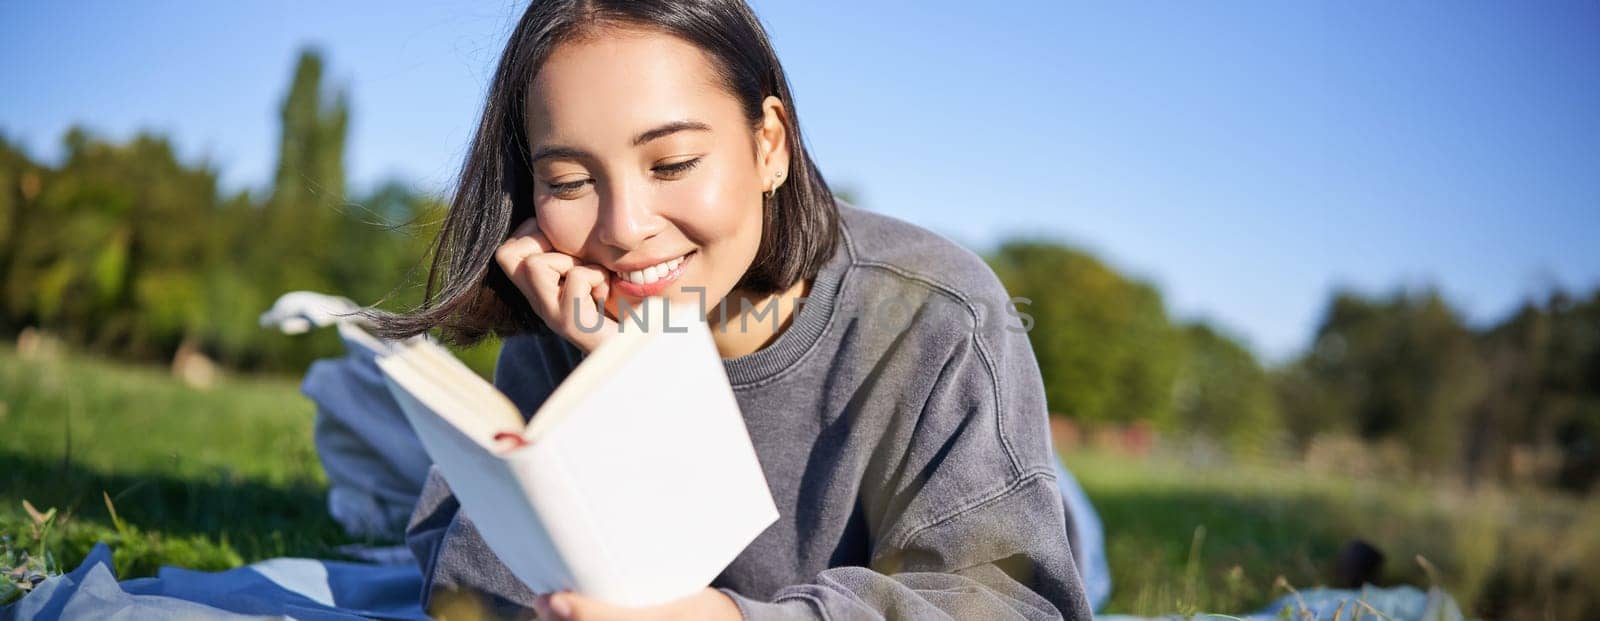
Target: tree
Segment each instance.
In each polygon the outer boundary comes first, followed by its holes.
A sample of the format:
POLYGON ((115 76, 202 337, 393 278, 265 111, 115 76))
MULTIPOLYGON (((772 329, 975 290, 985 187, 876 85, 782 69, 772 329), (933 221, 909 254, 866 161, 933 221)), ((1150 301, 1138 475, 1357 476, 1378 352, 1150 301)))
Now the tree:
POLYGON ((280 109, 281 133, 278 163, 273 189, 264 210, 257 260, 253 262, 253 272, 270 284, 270 295, 294 289, 329 290, 331 283, 325 268, 337 250, 337 226, 344 213, 345 195, 344 151, 349 115, 347 97, 342 89, 330 96, 324 94, 322 57, 315 49, 302 50, 286 96, 280 109))
POLYGON ((1366 440, 1394 439, 1410 449, 1416 465, 1436 471, 1460 466, 1470 413, 1482 397, 1486 376, 1477 356, 1474 335, 1434 289, 1413 292, 1401 291, 1382 299, 1368 299, 1351 292, 1336 293, 1317 332, 1315 349, 1299 362, 1304 381, 1314 385, 1311 408, 1325 408, 1321 411, 1303 411, 1304 403, 1288 399, 1283 405, 1289 418, 1302 417, 1324 421, 1329 410, 1343 416, 1346 427, 1366 440))
POLYGON ((104 351, 115 349, 136 357, 156 355, 175 346, 195 319, 205 314, 193 268, 211 259, 211 246, 204 233, 213 220, 217 176, 210 168, 181 165, 166 139, 142 133, 124 145, 109 144, 76 127, 65 136, 67 158, 61 169, 47 174, 28 213, 27 235, 19 236, 6 252, 14 256, 7 273, 8 289, 27 292, 11 315, 62 332, 71 342, 104 351))
POLYGON ((1251 453, 1267 448, 1281 427, 1271 381, 1251 352, 1236 341, 1204 323, 1186 325, 1182 330, 1184 354, 1175 389, 1175 406, 1177 423, 1186 433, 1210 437, 1221 441, 1234 452, 1251 453))
POLYGON ((1035 319, 1034 327, 1028 334, 1044 377, 1048 402, 1053 411, 1088 421, 1107 422, 1152 421, 1162 426, 1171 422, 1173 384, 1182 352, 1178 331, 1170 324, 1159 293, 1151 285, 1122 277, 1096 259, 1080 251, 1047 241, 1016 240, 1004 243, 989 261, 1011 295, 1027 298, 1032 302, 1021 309, 1035 319))
POLYGON ((29 320, 31 283, 25 282, 14 270, 21 256, 22 241, 27 237, 38 210, 36 201, 42 188, 47 170, 33 161, 22 149, 0 133, 0 301, 0 330, 10 332, 29 320))
POLYGON ((1549 294, 1543 302, 1527 301, 1511 316, 1482 335, 1479 342, 1489 378, 1486 396, 1474 411, 1469 441, 1469 475, 1508 474, 1511 454, 1516 448, 1549 447, 1557 451, 1561 460, 1555 472, 1548 473, 1559 486, 1578 492, 1589 491, 1600 477, 1600 289, 1593 292, 1586 300, 1558 290, 1549 294))

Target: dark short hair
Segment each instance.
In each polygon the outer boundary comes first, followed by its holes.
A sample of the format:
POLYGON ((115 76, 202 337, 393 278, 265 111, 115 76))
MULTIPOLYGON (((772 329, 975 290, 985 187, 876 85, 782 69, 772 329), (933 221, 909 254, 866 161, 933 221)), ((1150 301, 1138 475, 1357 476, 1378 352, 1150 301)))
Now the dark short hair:
POLYGON ((431 245, 432 257, 422 304, 403 314, 364 308, 362 315, 374 323, 374 334, 396 340, 439 328, 444 341, 467 346, 487 336, 504 337, 524 333, 546 333, 549 329, 494 259, 495 251, 517 224, 533 216, 533 174, 528 155, 524 105, 528 87, 546 58, 562 43, 596 35, 610 27, 657 30, 693 43, 711 58, 719 81, 741 104, 752 133, 763 119, 762 101, 772 95, 785 102, 790 161, 785 180, 765 210, 760 246, 752 263, 735 287, 760 295, 783 292, 800 280, 813 277, 837 249, 840 217, 831 190, 806 152, 787 78, 759 20, 743 0, 534 0, 522 15, 503 52, 488 90, 484 108, 438 236, 431 245))

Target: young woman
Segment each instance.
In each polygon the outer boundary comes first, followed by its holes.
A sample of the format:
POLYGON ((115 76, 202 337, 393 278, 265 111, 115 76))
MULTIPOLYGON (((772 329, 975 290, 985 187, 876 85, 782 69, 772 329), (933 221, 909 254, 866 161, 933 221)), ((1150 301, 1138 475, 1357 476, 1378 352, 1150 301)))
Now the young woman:
POLYGON ((785 75, 757 18, 741 0, 534 0, 517 25, 503 54, 437 246, 424 309, 380 320, 379 334, 395 339, 437 327, 459 344, 493 334, 505 337, 494 382, 530 415, 578 362, 614 331, 620 305, 660 295, 704 309, 781 515, 710 586, 696 595, 652 609, 620 609, 571 593, 530 593, 486 547, 436 471, 430 478, 407 533, 425 576, 424 606, 448 593, 475 592, 510 614, 536 609, 542 618, 623 619, 1091 618, 1075 566, 1049 442, 1042 382, 1032 351, 1000 283, 979 257, 912 224, 856 209, 835 199, 805 148, 785 75))

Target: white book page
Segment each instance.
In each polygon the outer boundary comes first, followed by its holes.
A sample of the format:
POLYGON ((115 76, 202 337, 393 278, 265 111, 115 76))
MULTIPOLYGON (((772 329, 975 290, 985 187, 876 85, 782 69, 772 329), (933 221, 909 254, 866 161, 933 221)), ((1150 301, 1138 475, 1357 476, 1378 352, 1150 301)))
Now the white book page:
POLYGON ((523 435, 534 443, 514 451, 496 454, 493 437, 513 418, 519 426, 522 418, 510 401, 437 345, 377 358, 387 382, 427 450, 495 555, 536 593, 570 588, 620 606, 649 606, 691 594, 704 587, 779 516, 706 325, 689 310, 674 313, 670 326, 688 333, 665 333, 660 312, 651 317, 652 334, 623 333, 586 359, 550 397, 523 435), (477 393, 479 386, 493 393, 493 399, 477 393))
POLYGON ((434 405, 417 398, 407 387, 415 382, 414 370, 391 360, 384 368, 385 380, 430 456, 441 471, 461 505, 461 509, 472 521, 496 555, 518 578, 538 593, 575 587, 575 582, 533 499, 542 497, 557 498, 558 494, 544 493, 540 485, 551 485, 550 480, 524 468, 515 468, 438 414, 434 405))
POLYGON ((426 340, 420 340, 388 355, 377 356, 376 361, 381 369, 424 403, 437 415, 447 420, 487 447, 495 447, 494 436, 502 432, 518 433, 524 425, 520 411, 506 396, 478 376, 442 347, 426 340))
POLYGON ((590 557, 570 560, 576 573, 616 576, 614 583, 587 585, 586 594, 617 605, 646 606, 676 599, 704 588, 761 532, 777 520, 778 512, 706 325, 687 311, 675 316, 671 325, 690 329, 686 334, 662 333, 640 340, 637 348, 592 379, 593 383, 560 424, 545 430, 533 447, 554 452, 581 498, 581 515, 590 523, 609 571, 581 569, 576 564, 603 560, 590 557))
POLYGON ((420 356, 411 357, 414 364, 431 372, 434 381, 451 389, 468 400, 477 412, 492 419, 497 427, 503 427, 502 431, 519 433, 525 424, 518 408, 509 398, 492 384, 481 377, 447 349, 431 341, 423 341, 411 346, 420 356))
POLYGON ((664 334, 669 322, 674 329, 684 326, 694 316, 688 306, 677 306, 677 314, 673 315, 667 302, 660 298, 646 298, 619 322, 620 331, 584 359, 547 398, 528 425, 524 438, 531 443, 548 430, 556 426, 574 411, 579 404, 601 383, 607 380, 641 348, 658 335, 664 334))

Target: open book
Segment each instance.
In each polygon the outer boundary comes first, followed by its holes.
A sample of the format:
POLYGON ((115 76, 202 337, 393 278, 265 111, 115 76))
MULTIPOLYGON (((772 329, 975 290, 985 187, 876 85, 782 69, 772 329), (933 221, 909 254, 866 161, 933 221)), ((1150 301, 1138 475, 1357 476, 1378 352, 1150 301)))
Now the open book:
POLYGON ((497 557, 536 594, 568 589, 620 606, 654 605, 689 595, 707 586, 747 545, 779 516, 706 323, 687 306, 669 307, 653 297, 637 310, 648 322, 624 317, 622 331, 586 357, 546 400, 526 426, 514 403, 440 346, 423 337, 402 343, 377 358, 389 387, 461 505, 497 557))

